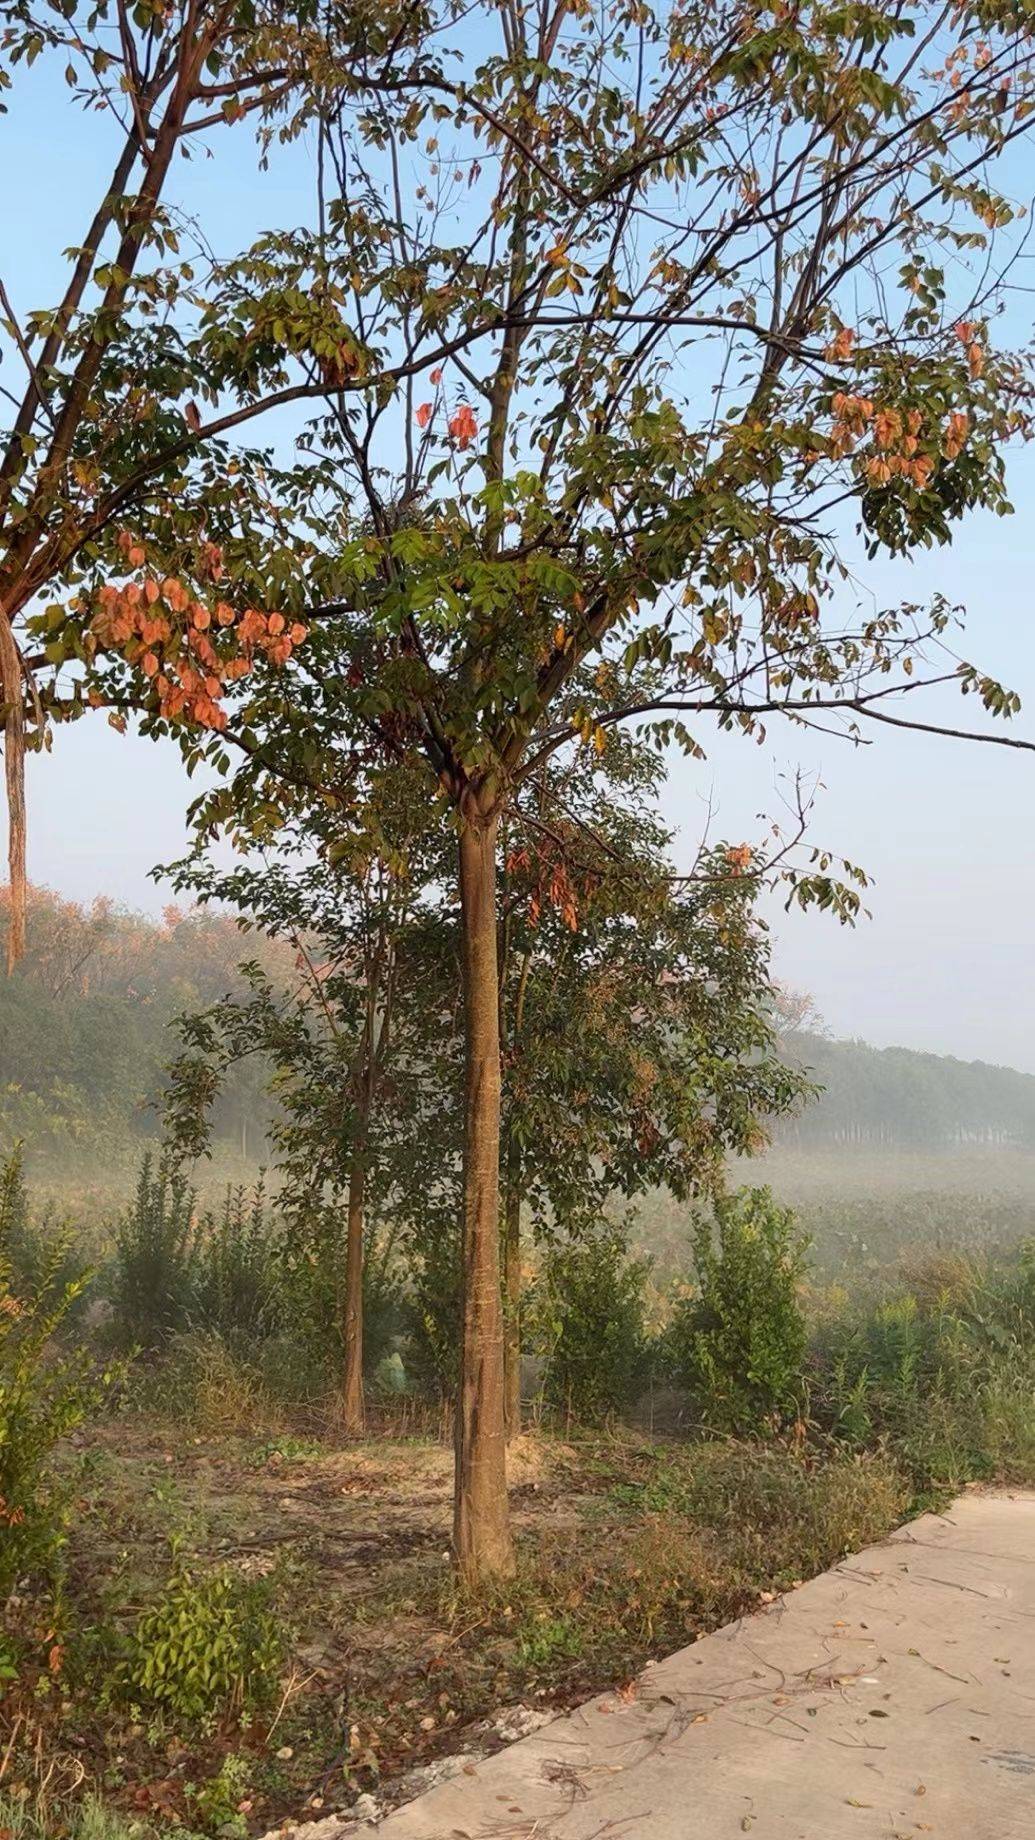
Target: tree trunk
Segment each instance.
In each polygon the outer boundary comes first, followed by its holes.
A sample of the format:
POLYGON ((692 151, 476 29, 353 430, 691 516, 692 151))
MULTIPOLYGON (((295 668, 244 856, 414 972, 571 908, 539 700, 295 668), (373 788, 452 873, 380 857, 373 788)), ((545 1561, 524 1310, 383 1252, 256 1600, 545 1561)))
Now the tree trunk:
POLYGON ((363 1276, 366 1161, 366 1127, 359 1127, 353 1147, 349 1184, 343 1332, 344 1348, 343 1424, 346 1434, 361 1435, 364 1429, 363 1352, 363 1276))
POLYGON ((504 1211, 503 1252, 504 1274, 504 1400, 506 1436, 509 1443, 521 1431, 521 1299, 522 1295, 520 1157, 517 1147, 512 1145, 508 1151, 504 1211))
POLYGON ((460 1572, 471 1583, 512 1573, 514 1566, 506 1485, 502 1320, 499 1248, 500 1061, 496 894, 496 823, 471 816, 461 830, 459 855, 465 1024, 465 1104, 461 1362, 456 1417, 456 1464, 454 1510, 454 1549, 460 1572))

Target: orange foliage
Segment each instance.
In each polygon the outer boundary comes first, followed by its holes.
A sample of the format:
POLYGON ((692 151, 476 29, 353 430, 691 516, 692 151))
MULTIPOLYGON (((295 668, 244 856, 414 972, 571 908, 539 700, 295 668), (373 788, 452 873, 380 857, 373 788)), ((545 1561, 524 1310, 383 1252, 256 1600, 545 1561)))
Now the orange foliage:
MULTIPOLYGON (((186 582, 173 576, 102 586, 89 630, 95 647, 114 649, 152 681, 162 716, 221 731, 228 725, 222 702, 227 686, 247 675, 258 652, 280 667, 308 634, 303 622, 288 623, 284 614, 248 608, 239 614, 226 600, 216 601, 214 611, 193 596, 186 582)), ((220 580, 224 571, 220 546, 206 542, 198 554, 198 575, 214 584, 220 580)), ((118 536, 118 547, 130 567, 141 568, 147 562, 144 547, 125 531, 118 536)), ((90 703, 99 704, 103 699, 91 692, 90 703)))
POLYGON ((477 420, 473 410, 468 404, 462 404, 449 421, 449 431, 456 441, 461 451, 465 450, 476 436, 478 432, 477 420))

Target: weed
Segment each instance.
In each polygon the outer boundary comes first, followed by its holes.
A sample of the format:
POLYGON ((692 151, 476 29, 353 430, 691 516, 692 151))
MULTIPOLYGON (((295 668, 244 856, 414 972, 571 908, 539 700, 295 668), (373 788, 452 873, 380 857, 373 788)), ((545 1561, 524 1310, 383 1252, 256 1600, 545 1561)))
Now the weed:
POLYGON ((326 1454, 324 1446, 313 1440, 286 1434, 261 1440, 249 1454, 247 1460, 252 1467, 260 1469, 281 1464, 295 1464, 317 1461, 326 1454))
POLYGON ((191 1816, 203 1834, 215 1834, 222 1840, 246 1840, 248 1825, 246 1815, 248 1800, 247 1791, 255 1763, 232 1752, 225 1757, 218 1772, 201 1784, 186 1784, 185 1793, 191 1816))
POLYGON ((997 1260, 938 1260, 912 1272, 913 1290, 899 1285, 868 1307, 845 1310, 824 1320, 816 1336, 813 1365, 813 1410, 824 1427, 859 1450, 883 1440, 907 1470, 919 1495, 993 1476, 1019 1481, 1035 1479, 1035 1258, 1024 1245, 1011 1255, 997 1260))
POLYGON ((226 1565, 209 1571, 192 1570, 178 1556, 158 1601, 139 1617, 124 1674, 125 1691, 133 1698, 191 1724, 210 1726, 222 1719, 250 1713, 268 1703, 274 1693, 285 1650, 284 1632, 273 1608, 273 1589, 267 1577, 246 1577, 226 1565))
POLYGON ((519 1665, 533 1673, 549 1668, 559 1660, 571 1659, 580 1655, 584 1646, 583 1633, 572 1618, 564 1616, 552 1616, 543 1609, 526 1618, 517 1631, 516 1659, 519 1665))
MULTIPOLYGON (((12 1840, 55 1840, 59 1832, 63 1840, 151 1840, 154 1830, 144 1822, 127 1820, 92 1796, 78 1807, 69 1809, 65 1820, 50 1807, 37 1806, 29 1797, 8 1796, 0 1798, 0 1831, 12 1840)), ((177 1840, 190 1840, 190 1836, 180 1835, 177 1840)))
POLYGON ((156 1410, 203 1437, 260 1436, 276 1440, 285 1428, 285 1412, 275 1399, 258 1369, 243 1359, 217 1334, 189 1332, 171 1337, 158 1363, 137 1374, 132 1402, 146 1412, 156 1410))
POLYGON ((283 1327, 278 1274, 281 1261, 279 1240, 268 1218, 262 1179, 251 1194, 242 1186, 226 1191, 221 1211, 204 1217, 199 1229, 194 1260, 192 1314, 199 1326, 239 1353, 283 1327))
MULTIPOLYGON (((4 1239, 11 1216, 0 1211, 0 1608, 5 1604, 21 1575, 28 1571, 52 1571, 63 1536, 64 1502, 48 1463, 57 1443, 99 1406, 112 1376, 97 1375, 86 1351, 55 1353, 54 1338, 87 1285, 89 1273, 63 1277, 69 1247, 57 1241, 26 1295, 15 1295, 4 1239)), ((9 1201, 11 1190, 9 1162, 3 1197, 9 1201)))
POLYGON ((197 1253, 193 1225, 195 1197, 185 1177, 146 1155, 141 1165, 133 1202, 123 1215, 117 1227, 112 1300, 118 1331, 126 1344, 152 1350, 162 1346, 170 1336, 187 1325, 191 1307, 197 1253))
POLYGON ((903 1518, 910 1497, 906 1479, 890 1459, 813 1453, 773 1444, 708 1443, 656 1454, 636 1481, 618 1483, 611 1489, 611 1500, 627 1510, 685 1524, 712 1539, 740 1573, 745 1590, 786 1583, 812 1575, 840 1559, 848 1551, 883 1537, 903 1518))

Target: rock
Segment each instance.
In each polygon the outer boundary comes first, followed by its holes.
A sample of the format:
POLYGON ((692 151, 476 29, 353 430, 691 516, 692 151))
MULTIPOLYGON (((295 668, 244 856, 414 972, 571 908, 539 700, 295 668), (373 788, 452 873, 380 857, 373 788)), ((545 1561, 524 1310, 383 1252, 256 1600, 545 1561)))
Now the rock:
MULTIPOLYGON (((383 1811, 381 1805, 373 1795, 368 1792, 359 1797, 347 1812, 347 1819, 355 1824, 373 1824, 379 1821, 383 1811)), ((346 1827, 345 1832, 349 1831, 346 1827)))
POLYGON ((397 1798, 400 1803, 407 1803, 460 1773, 471 1760, 471 1752, 461 1752, 438 1759, 407 1772, 396 1787, 400 1791, 397 1798))
POLYGON ((372 1794, 363 1794, 347 1809, 317 1820, 298 1823, 287 1821, 263 1835, 261 1840, 347 1840, 351 1836, 370 1831, 382 1818, 385 1809, 372 1794))
POLYGON ((528 1736, 556 1718, 556 1712, 519 1705, 504 1710, 489 1721, 489 1729, 506 1742, 514 1742, 528 1736))

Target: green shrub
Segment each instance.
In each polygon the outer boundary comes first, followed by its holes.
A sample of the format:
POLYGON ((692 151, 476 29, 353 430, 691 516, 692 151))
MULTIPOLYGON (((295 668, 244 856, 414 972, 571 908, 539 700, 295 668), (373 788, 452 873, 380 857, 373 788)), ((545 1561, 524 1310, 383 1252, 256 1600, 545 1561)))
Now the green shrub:
MULTIPOLYGON (((50 1460, 55 1445, 99 1404, 107 1385, 107 1378, 95 1376, 86 1352, 69 1354, 54 1347, 57 1334, 90 1280, 87 1271, 70 1278, 63 1275, 69 1255, 68 1243, 56 1240, 31 1289, 19 1296, 14 1289, 5 1240, 10 1216, 0 1209, 0 1604, 4 1604, 23 1572, 52 1572, 63 1537, 65 1498, 55 1482, 50 1460)), ((9 1163, 3 1175, 2 1194, 9 1197, 15 1187, 9 1163)))
POLYGON ((372 1376, 390 1354, 393 1344, 405 1331, 405 1301, 403 1276, 389 1236, 373 1235, 370 1240, 364 1265, 363 1289, 364 1366, 372 1376))
POLYGON ((38 1277, 36 1269, 36 1248, 31 1242, 30 1219, 21 1145, 16 1145, 6 1159, 0 1171, 0 1236, 12 1288, 32 1288, 38 1277))
MULTIPOLYGON (((275 1271, 277 1307, 267 1318, 265 1345, 256 1342, 253 1351, 276 1395, 286 1402, 303 1402, 328 1395, 340 1385, 343 1359, 343 1293, 346 1221, 341 1204, 323 1198, 307 1197, 303 1205, 292 1208, 283 1227, 271 1236, 270 1255, 275 1271)), ((400 1329, 400 1287, 389 1247, 382 1246, 376 1232, 368 1232, 363 1280, 364 1366, 371 1373, 383 1356, 389 1341, 400 1329)))
POLYGON ((883 1441, 908 1469, 920 1496, 985 1478, 1035 1481, 1035 1254, 1026 1245, 996 1259, 915 1262, 907 1273, 909 1285, 825 1319, 817 1331, 814 1352, 813 1413, 822 1427, 858 1449, 883 1441))
MULTIPOLYGON (((133 1399, 144 1411, 156 1411, 209 1437, 278 1433, 284 1423, 280 1400, 274 1396, 261 1361, 247 1359, 218 1334, 190 1331, 168 1339, 159 1362, 138 1377, 133 1399)), ((260 1343, 259 1350, 263 1352, 274 1344, 260 1343)))
POLYGON ((153 1351, 188 1324, 193 1299, 197 1250, 193 1218, 196 1198, 185 1177, 162 1162, 155 1164, 149 1152, 142 1161, 132 1205, 126 1210, 117 1226, 112 1302, 117 1330, 126 1344, 153 1351))
POLYGON ((268 1215, 262 1179, 251 1194, 243 1186, 228 1188, 219 1214, 207 1214, 200 1225, 190 1273, 193 1294, 188 1306, 200 1328, 218 1335, 232 1348, 251 1348, 258 1341, 278 1331, 282 1325, 280 1278, 281 1252, 280 1237, 268 1215))
POLYGON ((677 1306, 667 1339, 674 1379, 692 1393, 702 1418, 713 1429, 754 1432, 797 1413, 803 1397, 807 1331, 800 1293, 808 1245, 791 1211, 776 1205, 768 1189, 744 1189, 714 1202, 715 1224, 703 1214, 696 1215, 692 1237, 697 1290, 677 1306))
POLYGON ((133 1699, 169 1713, 188 1724, 211 1725, 224 1718, 249 1714, 265 1706, 274 1694, 286 1647, 283 1631, 274 1610, 272 1587, 268 1577, 249 1578, 228 1566, 197 1572, 177 1557, 159 1600, 140 1615, 132 1640, 132 1651, 125 1669, 125 1686, 133 1699))
MULTIPOLYGON (((0 1169, 0 1239, 3 1243, 13 1292, 19 1298, 35 1295, 45 1278, 63 1286, 77 1280, 83 1274, 83 1261, 77 1254, 74 1242, 80 1236, 61 1224, 48 1212, 41 1217, 30 1206, 24 1177, 22 1146, 17 1144, 0 1169)), ((68 1316, 73 1318, 80 1313, 87 1286, 82 1286, 70 1306, 68 1316)))
POLYGON ((545 1401, 578 1420, 593 1421, 630 1405, 646 1377, 649 1352, 645 1323, 645 1293, 651 1263, 628 1260, 624 1233, 604 1227, 591 1238, 558 1246, 548 1252, 528 1306, 528 1320, 538 1324, 538 1336, 546 1357, 542 1391, 545 1401))

